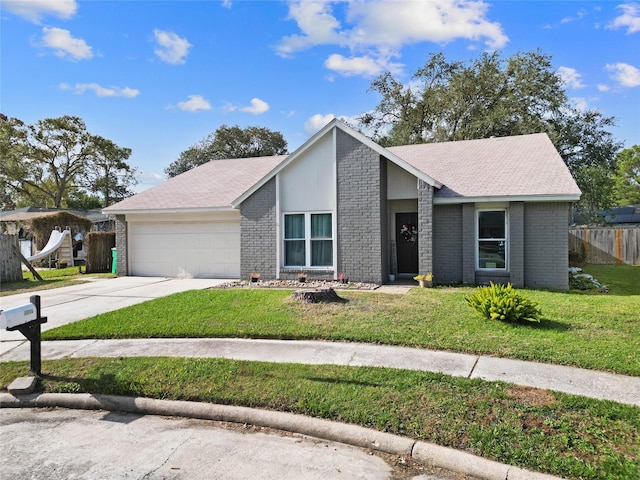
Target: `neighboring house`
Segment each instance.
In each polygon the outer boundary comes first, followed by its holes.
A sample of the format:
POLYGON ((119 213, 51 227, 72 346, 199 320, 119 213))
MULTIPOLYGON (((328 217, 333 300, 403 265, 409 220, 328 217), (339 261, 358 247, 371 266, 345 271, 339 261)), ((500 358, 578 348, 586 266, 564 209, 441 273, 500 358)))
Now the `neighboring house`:
MULTIPOLYGON (((90 220, 93 224, 92 231, 110 231, 114 229, 114 226, 108 215, 104 214, 99 210, 79 210, 30 206, 8 211, 4 211, 0 212, 0 232, 2 233, 18 235, 21 252, 26 258, 37 252, 33 240, 33 232, 30 231, 28 225, 30 221, 41 218, 55 216, 61 213, 67 213, 90 220)), ((84 259, 86 252, 82 240, 86 232, 82 231, 74 231, 74 257, 78 259, 84 259)), ((41 248, 46 243, 49 232, 47 232, 47 237, 40 240, 41 248)), ((63 230, 67 225, 58 225, 63 230)))
POLYGON ((292 154, 284 156, 212 161, 102 210, 116 219, 117 272, 121 275, 247 278, 250 272, 260 273, 262 279, 290 279, 303 270, 311 278, 334 279, 342 272, 352 281, 385 283, 391 274, 401 277, 431 272, 439 284, 483 284, 491 281, 535 288, 567 289, 569 205, 580 199, 580 192, 563 161, 546 134, 384 148, 339 121, 333 120, 292 154))
POLYGON ((602 212, 603 217, 605 222, 614 226, 640 226, 640 205, 628 205, 630 206, 613 207, 602 212))

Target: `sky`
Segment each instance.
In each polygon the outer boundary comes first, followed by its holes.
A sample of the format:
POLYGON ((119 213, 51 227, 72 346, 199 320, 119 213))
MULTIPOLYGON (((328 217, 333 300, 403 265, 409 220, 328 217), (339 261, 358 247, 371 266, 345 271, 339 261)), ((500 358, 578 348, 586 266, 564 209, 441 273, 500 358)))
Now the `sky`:
POLYGON ((408 0, 295 1, 201 0, 1 0, 0 9, 0 112, 31 124, 45 118, 73 115, 83 118, 89 131, 133 150, 127 162, 138 170, 138 192, 166 180, 164 169, 184 151, 223 125, 259 126, 283 133, 291 153, 335 116, 350 121, 377 106, 380 96, 368 88, 377 76, 388 71, 406 85, 431 54, 443 52, 448 61, 477 59, 483 52, 499 51, 503 57, 536 50, 552 57, 553 68, 562 76, 569 99, 580 109, 594 109, 617 121, 611 132, 626 148, 640 144, 640 2, 539 0, 408 0))

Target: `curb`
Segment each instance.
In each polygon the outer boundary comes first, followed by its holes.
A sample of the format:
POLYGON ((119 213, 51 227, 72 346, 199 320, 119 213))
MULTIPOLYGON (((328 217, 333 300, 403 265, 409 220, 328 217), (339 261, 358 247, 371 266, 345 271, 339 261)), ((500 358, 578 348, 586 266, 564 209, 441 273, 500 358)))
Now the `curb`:
POLYGON ((110 395, 74 394, 61 393, 35 394, 14 396, 8 393, 0 393, 0 408, 24 408, 59 407, 73 409, 102 410, 151 415, 173 416, 248 424, 277 429, 391 454, 409 455, 418 462, 486 480, 559 480, 559 477, 530 471, 503 464, 461 451, 370 429, 363 427, 289 413, 225 405, 185 401, 161 400, 139 397, 130 397, 110 395))

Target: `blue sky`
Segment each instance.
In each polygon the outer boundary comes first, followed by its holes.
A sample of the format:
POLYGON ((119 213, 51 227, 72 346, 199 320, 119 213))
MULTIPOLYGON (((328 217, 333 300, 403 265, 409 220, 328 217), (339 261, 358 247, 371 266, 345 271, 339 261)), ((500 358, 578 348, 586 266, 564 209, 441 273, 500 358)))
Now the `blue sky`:
POLYGON ((613 134, 628 147, 640 143, 640 2, 601 1, 555 1, 386 0, 323 2, 306 1, 180 0, 130 1, 26 0, 3 0, 0 6, 1 73, 0 112, 32 124, 43 118, 74 115, 84 118, 89 131, 134 151, 128 162, 140 171, 138 191, 164 181, 164 170, 183 151, 223 125, 262 126, 282 132, 292 152, 334 116, 351 119, 375 107, 380 98, 368 89, 374 77, 389 70, 406 83, 431 53, 444 52, 448 60, 476 59, 483 51, 500 50, 504 57, 537 49, 553 57, 553 66, 564 77, 567 94, 581 108, 595 109, 618 120, 613 134))

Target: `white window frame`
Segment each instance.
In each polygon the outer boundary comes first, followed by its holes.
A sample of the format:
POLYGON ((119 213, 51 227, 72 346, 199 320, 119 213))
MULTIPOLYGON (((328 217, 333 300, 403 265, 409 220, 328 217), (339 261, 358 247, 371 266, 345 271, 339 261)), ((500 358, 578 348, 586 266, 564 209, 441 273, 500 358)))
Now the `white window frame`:
POLYGON ((281 230, 282 236, 282 253, 281 257, 283 262, 282 269, 298 269, 326 271, 331 271, 334 269, 335 259, 335 216, 333 211, 314 211, 312 212, 287 212, 282 214, 282 226, 281 230), (285 218, 289 215, 304 215, 305 229, 305 265, 288 265, 284 264, 286 260, 286 244, 287 240, 285 234, 285 227, 286 223, 285 218), (332 243, 332 256, 331 265, 323 266, 311 266, 311 244, 313 240, 330 240, 332 243), (322 215, 324 214, 331 215, 332 236, 328 238, 311 238, 311 219, 312 215, 322 215))
POLYGON ((482 271, 490 271, 509 272, 509 250, 510 246, 509 235, 509 208, 502 208, 496 207, 494 208, 482 208, 476 210, 475 221, 475 255, 476 259, 475 264, 476 269, 482 271), (480 241, 505 241, 505 264, 504 268, 496 267, 491 268, 481 267, 480 264, 480 241), (479 238, 480 229, 479 222, 481 212, 504 212, 504 228, 505 234, 504 238, 479 238))

